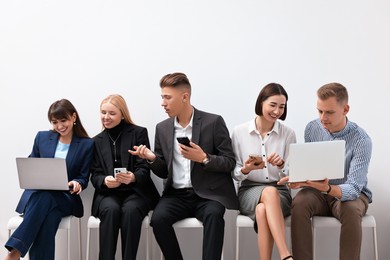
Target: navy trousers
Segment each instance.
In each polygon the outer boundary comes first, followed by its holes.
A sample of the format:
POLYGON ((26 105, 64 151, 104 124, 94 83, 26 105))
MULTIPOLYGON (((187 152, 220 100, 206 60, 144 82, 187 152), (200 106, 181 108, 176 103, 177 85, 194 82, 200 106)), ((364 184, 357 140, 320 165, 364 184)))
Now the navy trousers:
POLYGON ((38 191, 31 196, 24 212, 23 222, 20 225, 14 232, 5 245, 8 250, 17 249, 20 253, 23 258, 29 250, 31 260, 54 260, 55 256, 55 237, 61 218, 72 214, 72 201, 61 191, 38 191))

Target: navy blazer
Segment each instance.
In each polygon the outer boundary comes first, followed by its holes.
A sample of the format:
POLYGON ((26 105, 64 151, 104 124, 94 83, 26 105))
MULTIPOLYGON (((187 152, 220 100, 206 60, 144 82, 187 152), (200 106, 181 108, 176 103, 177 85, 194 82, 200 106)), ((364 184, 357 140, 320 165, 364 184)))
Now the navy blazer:
MULTIPOLYGON (((204 198, 217 201, 229 209, 238 209, 238 200, 231 173, 235 166, 235 156, 232 148, 231 139, 225 123, 221 116, 200 111, 194 108, 192 136, 192 142, 199 145, 209 156, 210 162, 206 165, 197 162, 191 161, 191 183, 197 195, 204 198)), ((170 118, 161 122, 156 126, 155 143, 155 153, 157 157, 155 161, 149 165, 153 172, 161 178, 166 179, 165 188, 163 194, 172 186, 173 180, 173 146, 176 142, 173 140, 174 136, 174 118, 170 118)))
MULTIPOLYGON (((90 165, 93 155, 93 140, 90 138, 81 138, 73 135, 71 143, 66 158, 66 163, 69 182, 73 180, 79 182, 84 191, 87 187, 90 173, 90 165)), ((55 153, 59 138, 59 134, 56 132, 51 130, 49 131, 41 131, 36 134, 32 152, 28 157, 54 158, 55 153)), ((58 191, 64 193, 73 204, 73 215, 77 217, 83 217, 83 205, 80 196, 75 194, 70 194, 70 191, 58 191)), ((19 213, 23 213, 29 199, 33 193, 38 190, 25 190, 17 206, 16 211, 19 213)), ((52 192, 58 192, 57 190, 52 192)))
MULTIPOLYGON (((117 189, 124 190, 131 190, 138 194, 147 204, 150 209, 153 209, 157 203, 159 198, 159 194, 150 176, 150 170, 147 164, 146 160, 140 158, 140 157, 132 155, 127 151, 133 149, 133 146, 143 144, 150 148, 147 129, 136 125, 124 124, 121 137, 121 152, 121 158, 123 166, 129 171, 133 172, 136 178, 136 182, 128 184, 121 184, 117 189)), ((116 189, 109 189, 104 183, 106 176, 113 176, 114 167, 111 144, 106 130, 94 137, 95 143, 95 149, 91 172, 91 181, 95 189, 94 197, 92 205, 92 216, 98 216, 98 210, 101 200, 112 192, 116 192, 116 189)))

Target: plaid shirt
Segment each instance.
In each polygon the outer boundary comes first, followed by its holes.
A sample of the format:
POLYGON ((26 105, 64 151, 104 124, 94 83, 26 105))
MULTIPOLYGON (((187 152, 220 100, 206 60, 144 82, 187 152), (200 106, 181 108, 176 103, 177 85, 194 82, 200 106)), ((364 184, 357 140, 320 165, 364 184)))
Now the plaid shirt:
POLYGON ((372 202, 372 192, 367 188, 368 178, 367 179, 369 165, 372 151, 372 143, 370 138, 364 130, 355 123, 348 120, 345 128, 337 133, 331 133, 322 127, 319 118, 308 123, 305 129, 305 142, 327 141, 338 140, 346 140, 345 169, 344 178, 340 179, 329 180, 330 184, 339 186, 342 192, 341 201, 348 201, 357 199, 361 193, 365 194, 368 198, 370 203, 372 202))

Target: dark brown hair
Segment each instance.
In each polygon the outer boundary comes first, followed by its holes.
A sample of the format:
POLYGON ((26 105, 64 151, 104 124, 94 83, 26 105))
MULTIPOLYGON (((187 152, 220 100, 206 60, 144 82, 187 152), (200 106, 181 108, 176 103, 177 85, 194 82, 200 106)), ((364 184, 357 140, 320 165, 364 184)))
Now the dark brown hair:
POLYGON ((288 95, 284 88, 279 84, 277 83, 270 83, 263 87, 263 88, 260 92, 257 99, 255 107, 255 113, 260 116, 264 115, 263 114, 262 109, 263 102, 269 98, 270 97, 276 95, 284 95, 286 99, 286 103, 284 109, 284 113, 280 116, 279 120, 285 120, 285 119, 287 115, 287 107, 288 95))
POLYGON ((76 120, 73 127, 73 132, 76 136, 81 137, 89 137, 81 122, 79 115, 72 103, 69 100, 65 99, 60 99, 62 100, 58 100, 51 104, 48 111, 48 119, 50 123, 53 119, 61 120, 62 119, 67 119, 71 118, 74 113, 76 116, 76 120))
POLYGON ((161 88, 166 87, 175 87, 173 88, 179 87, 183 87, 187 89, 190 95, 191 93, 191 85, 188 78, 187 77, 184 73, 176 72, 177 73, 168 74, 162 77, 160 81, 160 86, 161 88))

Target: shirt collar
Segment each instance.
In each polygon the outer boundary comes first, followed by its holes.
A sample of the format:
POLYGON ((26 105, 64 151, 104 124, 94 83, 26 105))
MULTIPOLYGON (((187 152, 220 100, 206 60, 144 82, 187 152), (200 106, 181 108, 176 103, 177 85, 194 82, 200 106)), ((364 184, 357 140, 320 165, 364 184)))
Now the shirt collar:
POLYGON ((184 128, 191 127, 191 129, 193 125, 194 111, 194 107, 192 110, 192 113, 190 121, 188 125, 184 127, 182 127, 178 121, 177 122, 177 117, 174 118, 174 127, 175 129, 179 128, 184 128))
POLYGON ((328 131, 329 134, 335 138, 339 138, 344 136, 348 134, 346 133, 349 133, 353 127, 353 124, 347 119, 349 118, 346 118, 347 122, 346 121, 346 126, 341 130, 338 132, 331 133, 328 131))
MULTIPOLYGON (((255 122, 256 118, 255 116, 254 120, 251 121, 248 126, 248 131, 250 134, 253 133, 260 134, 257 129, 256 127, 256 123, 255 122)), ((279 130, 280 122, 277 120, 274 125, 270 132, 271 134, 271 132, 275 132, 277 135, 279 132, 279 130)))

